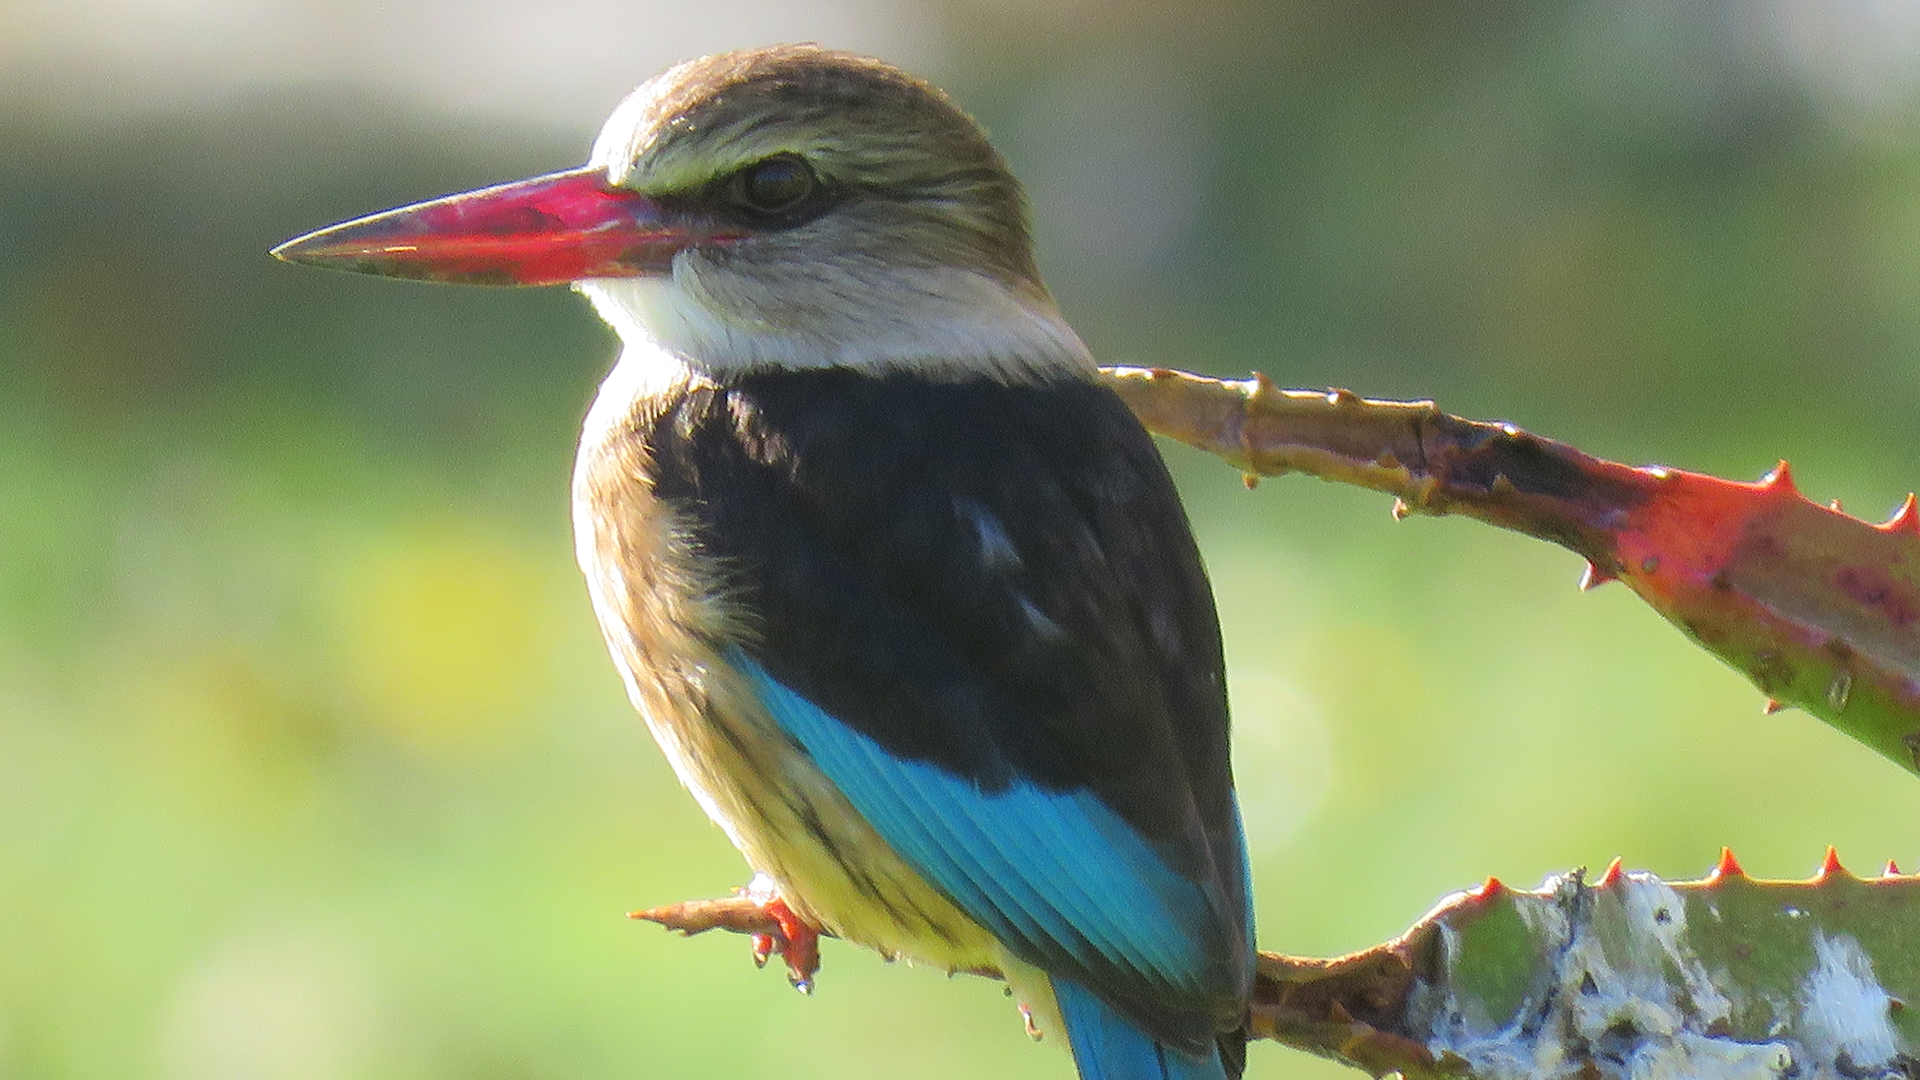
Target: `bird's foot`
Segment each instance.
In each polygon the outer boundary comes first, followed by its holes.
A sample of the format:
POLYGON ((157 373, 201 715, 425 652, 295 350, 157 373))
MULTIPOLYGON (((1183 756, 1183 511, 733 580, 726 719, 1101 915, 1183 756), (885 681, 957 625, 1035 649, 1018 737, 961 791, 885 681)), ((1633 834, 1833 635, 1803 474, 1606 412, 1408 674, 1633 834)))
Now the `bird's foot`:
POLYGON ((764 967, 771 955, 780 954, 787 968, 790 983, 803 994, 810 994, 820 965, 819 943, 820 931, 800 917, 778 894, 777 887, 771 878, 764 874, 756 874, 752 882, 739 893, 756 904, 768 924, 750 935, 755 965, 764 967))
POLYGON ((754 881, 730 898, 687 902, 630 913, 631 918, 652 922, 689 935, 717 928, 750 935, 756 965, 764 966, 770 956, 780 953, 788 969, 790 982, 803 993, 811 993, 815 974, 820 966, 819 939, 824 932, 801 919, 778 895, 776 884, 763 875, 756 875, 754 881))
POLYGON ((790 983, 803 994, 810 994, 820 965, 819 940, 820 932, 790 909, 784 900, 776 896, 760 903, 761 910, 775 925, 770 931, 754 933, 751 937, 754 958, 757 965, 764 966, 770 956, 777 953, 781 956, 787 968, 790 983))

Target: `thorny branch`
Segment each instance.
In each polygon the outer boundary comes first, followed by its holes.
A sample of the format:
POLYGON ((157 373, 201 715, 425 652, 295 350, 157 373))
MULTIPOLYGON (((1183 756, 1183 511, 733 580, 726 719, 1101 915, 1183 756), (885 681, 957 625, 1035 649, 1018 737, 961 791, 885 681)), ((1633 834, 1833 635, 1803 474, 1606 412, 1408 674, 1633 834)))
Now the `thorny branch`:
MULTIPOLYGON (((1293 958, 1271 953, 1260 953, 1248 1030, 1255 1039, 1269 1039, 1355 1064, 1379 1064, 1376 1074, 1435 1062, 1420 1042, 1386 1029, 1406 1001, 1413 982, 1410 936, 1351 956, 1334 959, 1293 958)), ((689 936, 717 929, 779 941, 780 927, 759 901, 744 894, 725 898, 689 901, 631 913, 633 919, 651 922, 689 936)), ((961 973, 999 979, 998 971, 974 970, 961 973)))

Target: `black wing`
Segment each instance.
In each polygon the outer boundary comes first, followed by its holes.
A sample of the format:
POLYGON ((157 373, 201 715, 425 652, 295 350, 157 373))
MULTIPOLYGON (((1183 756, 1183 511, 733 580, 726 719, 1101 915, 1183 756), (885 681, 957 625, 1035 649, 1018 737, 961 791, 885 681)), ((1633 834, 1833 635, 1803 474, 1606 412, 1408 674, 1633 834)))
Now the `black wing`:
POLYGON ((1205 890, 1216 916, 1203 1000, 1168 1002, 1167 989, 1045 938, 1013 943, 1044 968, 1080 976, 1157 1033, 1192 1043, 1190 1019, 1230 1017, 1242 1002, 1251 967, 1244 855, 1231 788, 1222 650, 1212 596, 1183 509, 1152 441, 1114 394, 1079 380, 1012 386, 984 380, 950 383, 826 370, 759 374, 688 393, 659 414, 648 437, 656 495, 676 503, 754 626, 747 651, 772 677, 901 759, 929 763, 992 794, 1020 781, 1057 792, 1089 792, 1121 818, 1172 870, 1205 890))

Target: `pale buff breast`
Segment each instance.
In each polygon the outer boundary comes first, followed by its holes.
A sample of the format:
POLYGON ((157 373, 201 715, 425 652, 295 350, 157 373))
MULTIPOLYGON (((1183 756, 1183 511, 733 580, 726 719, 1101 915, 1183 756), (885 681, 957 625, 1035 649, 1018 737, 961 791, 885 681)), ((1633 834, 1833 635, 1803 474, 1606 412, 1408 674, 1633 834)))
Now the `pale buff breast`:
POLYGON ((683 784, 757 871, 772 877, 789 906, 814 923, 880 952, 950 969, 1025 967, 1008 958, 989 934, 907 866, 757 703, 746 681, 716 651, 746 633, 740 617, 699 557, 673 508, 654 497, 648 471, 647 420, 661 395, 686 392, 691 376, 662 380, 658 368, 644 372, 627 357, 608 378, 588 418, 574 476, 576 551, 609 649, 631 698, 683 784))

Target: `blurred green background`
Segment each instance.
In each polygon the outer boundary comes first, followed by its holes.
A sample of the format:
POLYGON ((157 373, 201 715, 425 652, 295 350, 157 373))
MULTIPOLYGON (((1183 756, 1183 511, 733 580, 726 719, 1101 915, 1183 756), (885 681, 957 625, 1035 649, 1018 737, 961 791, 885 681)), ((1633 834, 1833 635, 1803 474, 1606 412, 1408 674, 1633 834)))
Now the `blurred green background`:
MULTIPOLYGON (((1437 400, 1464 415, 1507 418, 1605 455, 1753 478, 1784 455, 1810 495, 1881 517, 1920 477, 1920 1, 1604 0, 1584 4, 1066 0, 709 0, 703 4, 17 0, 0 6, 0 1079, 1068 1077, 1065 1055, 1029 1046, 996 985, 911 969, 829 943, 818 996, 802 1000, 734 938, 679 940, 623 919, 626 909, 725 892, 747 869, 679 788, 622 698, 571 562, 565 492, 574 430, 615 342, 569 293, 441 289, 277 266, 264 251, 291 234, 405 201, 578 163, 601 118, 632 84, 686 54, 805 38, 886 55, 944 84, 987 123, 1032 190, 1045 269, 1064 307, 1102 358, 1437 400)), ((1754 874, 1803 876, 1830 841, 1858 868, 1920 860, 1920 786, 1800 713, 1762 717, 1758 694, 1616 588, 1580 596, 1574 556, 1461 520, 1390 521, 1385 498, 1295 478, 1248 491, 1219 463, 1169 448, 1220 592, 1264 946, 1327 955, 1390 937, 1450 889, 1607 861, 1692 877, 1731 843, 1754 874)), ((1250 1077, 1345 1075, 1294 1052, 1259 1046, 1250 1077)))

